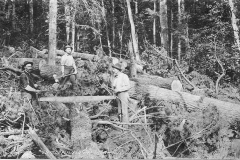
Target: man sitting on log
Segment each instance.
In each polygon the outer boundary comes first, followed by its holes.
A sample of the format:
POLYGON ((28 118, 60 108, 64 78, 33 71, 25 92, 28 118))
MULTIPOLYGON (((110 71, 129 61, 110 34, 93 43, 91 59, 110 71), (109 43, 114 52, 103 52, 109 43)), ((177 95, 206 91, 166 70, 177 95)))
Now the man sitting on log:
POLYGON ((120 121, 127 123, 129 122, 128 109, 129 102, 128 104, 129 96, 128 91, 130 88, 130 81, 127 75, 121 72, 122 68, 120 63, 116 63, 118 64, 113 65, 113 72, 114 78, 112 82, 112 86, 114 91, 118 98, 117 100, 118 104, 118 113, 120 117, 120 121))
POLYGON ((39 93, 42 91, 37 89, 38 86, 34 80, 34 76, 31 74, 32 70, 32 68, 33 62, 25 61, 23 65, 22 64, 22 69, 23 71, 21 75, 20 74, 20 78, 19 89, 20 89, 22 98, 26 98, 32 102, 30 103, 34 106, 37 106, 38 104, 37 97, 37 93, 39 93))
POLYGON ((68 45, 66 47, 65 45, 65 50, 66 54, 61 57, 61 65, 62 77, 64 77, 60 84, 60 88, 62 88, 67 81, 70 80, 71 83, 74 90, 78 89, 77 88, 76 76, 77 72, 77 68, 75 62, 71 53, 72 53, 72 47, 68 45), (66 76, 67 75, 69 76, 66 76))

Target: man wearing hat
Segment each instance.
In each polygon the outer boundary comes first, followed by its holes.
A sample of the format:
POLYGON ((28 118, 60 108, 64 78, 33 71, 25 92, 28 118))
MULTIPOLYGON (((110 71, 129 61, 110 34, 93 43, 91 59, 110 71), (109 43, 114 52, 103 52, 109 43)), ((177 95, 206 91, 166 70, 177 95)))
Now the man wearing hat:
POLYGON ((37 98, 37 93, 39 93, 42 91, 37 89, 38 86, 35 83, 33 75, 31 74, 32 70, 32 68, 33 62, 25 61, 23 65, 22 64, 22 69, 23 71, 21 75, 20 76, 19 88, 21 92, 22 98, 26 98, 32 102, 30 103, 34 106, 36 106, 38 105, 37 98))
POLYGON ((129 122, 128 109, 128 102, 129 96, 128 91, 130 88, 130 81, 127 75, 121 72, 122 68, 120 63, 116 63, 118 64, 113 65, 113 74, 114 78, 112 82, 112 86, 114 91, 118 98, 117 100, 118 102, 118 113, 122 119, 122 122, 128 123, 129 122))
POLYGON ((61 58, 61 66, 62 76, 66 75, 71 74, 71 75, 64 77, 65 78, 61 81, 60 86, 61 87, 63 87, 65 83, 66 83, 69 79, 72 84, 73 88, 73 89, 77 89, 77 84, 76 80, 77 68, 75 62, 71 53, 72 53, 72 47, 68 45, 66 46, 65 47, 65 52, 66 52, 61 58))

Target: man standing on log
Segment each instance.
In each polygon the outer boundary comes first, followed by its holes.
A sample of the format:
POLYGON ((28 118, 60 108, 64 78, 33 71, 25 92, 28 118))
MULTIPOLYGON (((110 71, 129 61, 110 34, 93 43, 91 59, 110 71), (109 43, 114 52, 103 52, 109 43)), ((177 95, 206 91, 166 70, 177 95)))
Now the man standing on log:
POLYGON ((128 109, 129 102, 128 104, 129 96, 128 91, 130 88, 130 81, 127 75, 121 72, 121 65, 122 64, 118 63, 112 66, 114 71, 113 72, 114 78, 112 84, 113 89, 118 98, 117 100, 118 104, 118 114, 119 114, 121 118, 120 121, 127 123, 129 122, 128 109))
POLYGON ((65 45, 65 50, 66 54, 62 56, 61 61, 61 66, 62 76, 69 75, 63 78, 62 82, 60 84, 60 88, 62 88, 67 81, 70 80, 71 83, 74 90, 78 89, 77 88, 76 76, 77 72, 77 68, 75 62, 71 53, 72 53, 72 47, 68 45, 66 47, 65 45), (70 75, 68 74, 72 74, 70 75))
POLYGON ((23 65, 22 64, 22 69, 23 71, 21 75, 20 74, 20 78, 19 89, 20 89, 22 98, 26 98, 32 102, 30 103, 34 106, 36 106, 38 105, 37 94, 41 92, 42 91, 37 89, 38 85, 36 83, 35 85, 34 76, 30 73, 32 72, 32 68, 33 62, 25 61, 23 65))

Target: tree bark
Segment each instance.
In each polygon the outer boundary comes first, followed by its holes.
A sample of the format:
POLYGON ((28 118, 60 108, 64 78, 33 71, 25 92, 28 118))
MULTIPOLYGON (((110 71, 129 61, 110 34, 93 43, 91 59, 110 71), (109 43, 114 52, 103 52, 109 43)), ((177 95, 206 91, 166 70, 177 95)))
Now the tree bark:
POLYGON ((71 8, 72 12, 72 16, 71 27, 72 36, 71 39, 72 37, 71 44, 71 45, 73 49, 72 51, 76 50, 75 49, 75 28, 76 30, 75 24, 77 23, 75 23, 76 9, 76 1, 74 0, 72 2, 72 10, 71 8))
POLYGON ((110 1, 112 2, 112 18, 113 16, 112 21, 112 47, 114 50, 115 46, 115 0, 110 1))
POLYGON ((168 33, 167 29, 168 31, 167 15, 167 0, 160 0, 160 4, 159 2, 160 8, 160 17, 161 33, 161 43, 165 50, 168 51, 168 33))
POLYGON ((136 61, 140 61, 139 51, 138 49, 138 45, 136 37, 135 25, 133 19, 131 7, 130 2, 130 0, 126 0, 127 4, 128 12, 129 19, 131 27, 131 35, 132 39, 133 47, 134 52, 136 61))
MULTIPOLYGON (((154 16, 153 25, 153 44, 156 45, 156 16, 154 16)), ((154 3, 154 13, 156 13, 156 5, 157 1, 155 0, 154 3)))
POLYGON ((33 27, 34 29, 33 20, 33 0, 29 0, 29 4, 30 16, 30 33, 33 33, 33 27))
MULTIPOLYGON (((181 4, 182 6, 181 0, 178 0, 178 23, 179 27, 182 23, 181 22, 181 17, 182 13, 181 4)), ((181 65, 181 36, 179 33, 178 38, 178 60, 181 65)))
POLYGON ((56 37, 57 31, 56 33, 57 29, 57 0, 50 0, 49 5, 49 46, 48 63, 50 65, 55 65, 56 49, 57 40, 56 37))
POLYGON ((236 104, 228 102, 222 101, 216 99, 204 97, 199 96, 190 94, 185 92, 177 92, 162 88, 157 87, 152 85, 142 85, 131 81, 131 85, 132 87, 129 92, 130 97, 134 97, 134 98, 139 100, 146 96, 147 96, 151 99, 163 100, 173 102, 171 101, 183 103, 188 112, 199 110, 203 110, 202 109, 209 106, 210 105, 215 105, 219 111, 222 118, 226 119, 229 123, 233 123, 235 120, 240 121, 240 104, 236 104))
POLYGON ((69 43, 70 38, 69 40, 70 34, 70 8, 69 4, 70 2, 69 1, 65 1, 65 7, 64 5, 65 9, 65 14, 66 28, 66 41, 68 45, 69 43))
POLYGON ((231 20, 234 33, 235 42, 240 52, 240 48, 239 35, 238 36, 239 29, 237 25, 237 20, 235 15, 236 11, 236 10, 234 6, 233 0, 229 0, 229 5, 231 9, 231 20))
POLYGON ((15 0, 12 0, 12 27, 14 31, 16 28, 16 9, 15 0))

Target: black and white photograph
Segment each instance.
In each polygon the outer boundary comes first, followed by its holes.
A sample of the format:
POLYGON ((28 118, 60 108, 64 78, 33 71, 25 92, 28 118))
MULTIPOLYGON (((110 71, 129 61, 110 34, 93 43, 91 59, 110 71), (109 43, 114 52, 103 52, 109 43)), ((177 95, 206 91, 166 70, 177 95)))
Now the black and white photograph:
POLYGON ((0 159, 179 159, 240 159, 240 32, 240 0, 0 0, 0 159))

